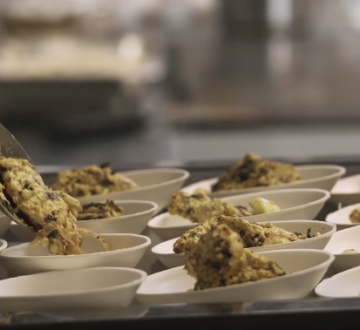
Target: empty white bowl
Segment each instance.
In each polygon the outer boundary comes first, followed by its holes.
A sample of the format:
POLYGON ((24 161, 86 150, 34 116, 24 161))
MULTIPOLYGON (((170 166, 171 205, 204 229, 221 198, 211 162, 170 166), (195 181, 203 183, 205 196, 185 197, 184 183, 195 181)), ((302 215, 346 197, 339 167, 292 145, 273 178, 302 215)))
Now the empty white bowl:
POLYGON ((315 293, 320 297, 333 298, 341 298, 360 297, 360 266, 352 269, 345 271, 335 275, 330 278, 326 279, 319 283, 315 289, 315 293))
MULTIPOLYGON (((346 169, 344 167, 332 165, 305 165, 303 166, 295 166, 296 170, 300 173, 302 180, 297 182, 287 183, 279 185, 273 186, 259 187, 238 189, 226 191, 222 191, 210 193, 211 197, 221 198, 234 195, 245 194, 256 192, 260 192, 272 190, 284 189, 307 188, 323 189, 329 191, 333 188, 336 182, 346 173, 346 169)), ((193 194, 198 188, 204 189, 211 192, 211 186, 217 182, 218 178, 213 178, 201 181, 188 186, 181 190, 191 194, 193 194)))
POLYGON ((178 237, 173 239, 172 239, 161 243, 155 246, 150 250, 166 268, 173 268, 178 267, 184 265, 185 262, 184 253, 174 253, 173 250, 174 243, 180 238, 178 237))
POLYGON ((352 205, 340 209, 337 211, 328 214, 326 218, 326 222, 336 224, 337 228, 337 230, 341 230, 359 225, 360 224, 351 222, 350 218, 350 214, 351 214, 353 210, 360 207, 360 203, 352 205))
POLYGON ((121 172, 136 183, 140 187, 137 189, 128 191, 114 192, 107 194, 103 194, 81 197, 76 197, 81 203, 100 202, 108 199, 113 200, 141 200, 150 201, 156 203, 158 207, 155 213, 159 212, 170 203, 172 195, 176 192, 181 189, 185 181, 190 176, 188 171, 180 169, 148 169, 144 170, 121 172))
MULTIPOLYGON (((249 248, 255 253, 262 251, 268 251, 288 249, 324 249, 331 237, 336 231, 336 225, 314 220, 315 221, 303 220, 295 220, 291 221, 273 221, 272 224, 289 232, 299 231, 305 235, 310 228, 310 232, 313 236, 317 231, 322 235, 304 240, 297 241, 281 244, 249 248)), ((154 246, 151 251, 155 254, 161 263, 168 268, 172 268, 184 265, 184 253, 179 253, 177 254, 173 252, 173 246, 178 238, 169 240, 154 246)), ((269 222, 259 222, 259 224, 263 223, 265 224, 269 222)))
MULTIPOLYGON (((251 222, 266 222, 287 220, 310 219, 314 219, 322 208, 331 195, 328 191, 317 189, 290 189, 284 190, 265 191, 257 193, 245 194, 223 198, 221 199, 239 207, 240 205, 251 208, 249 203, 259 196, 274 202, 282 209, 279 211, 244 217, 243 218, 251 222)), ((155 232, 158 236, 164 240, 168 240, 176 237, 180 237, 186 231, 196 226, 197 224, 178 216, 173 216, 168 213, 164 213, 155 217, 148 222, 148 227, 155 232)))
POLYGON ((7 232, 10 227, 12 220, 10 218, 3 214, 0 214, 0 237, 1 237, 7 232))
POLYGON ((151 241, 148 237, 134 234, 104 234, 103 236, 109 244, 111 251, 105 251, 101 243, 95 239, 87 236, 83 236, 82 248, 85 254, 79 255, 69 255, 63 256, 50 254, 46 248, 40 247, 30 247, 28 242, 8 248, 3 251, 0 256, 0 261, 8 272, 9 276, 17 276, 57 270, 97 267, 135 267, 138 263, 144 254, 151 241))
POLYGON ((325 248, 325 250, 335 255, 335 259, 330 269, 335 273, 350 269, 355 267, 360 266, 360 253, 342 254, 345 250, 352 249, 360 252, 360 226, 356 226, 354 227, 348 228, 337 232, 333 234, 330 240, 325 248))
POLYGON ((93 268, 69 270, 56 271, 17 277, 0 281, 0 310, 10 312, 19 311, 68 310, 79 309, 105 309, 117 307, 125 307, 129 305, 135 296, 136 291, 147 275, 144 271, 128 268, 103 267, 99 268, 93 268))
POLYGON ((360 202, 360 175, 353 175, 355 176, 350 176, 339 180, 335 185, 331 191, 331 201, 344 207, 350 205, 355 204, 360 202))
POLYGON ((274 278, 217 288, 198 291, 189 291, 194 287, 195 279, 188 275, 182 266, 151 275, 142 283, 137 292, 136 297, 139 302, 145 304, 195 303, 211 303, 250 302, 272 300, 297 299, 306 297, 315 287, 323 277, 334 258, 331 253, 320 250, 301 249, 297 250, 283 250, 262 252, 258 254, 265 256, 278 263, 289 275, 274 278))

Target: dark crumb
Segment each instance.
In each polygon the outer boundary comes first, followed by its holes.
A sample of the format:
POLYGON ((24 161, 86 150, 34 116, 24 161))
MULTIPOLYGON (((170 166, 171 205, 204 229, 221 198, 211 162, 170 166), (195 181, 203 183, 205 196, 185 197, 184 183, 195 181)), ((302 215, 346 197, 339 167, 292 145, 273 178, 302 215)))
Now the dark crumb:
POLYGON ((307 238, 312 238, 313 236, 311 234, 311 229, 310 227, 307 231, 307 238))
POLYGON ((53 230, 48 236, 48 238, 58 238, 59 236, 58 231, 57 230, 53 230))
POLYGON ((46 214, 45 221, 47 222, 56 221, 57 219, 57 217, 53 216, 55 215, 49 214, 47 216, 46 214))
POLYGON ((58 200, 59 198, 59 196, 57 194, 49 192, 46 193, 46 194, 49 199, 54 200, 58 200))
POLYGON ((211 262, 211 263, 210 267, 216 269, 216 270, 220 270, 221 269, 221 265, 217 262, 211 262))
POLYGON ((0 170, 1 172, 5 172, 9 170, 11 170, 11 168, 9 167, 0 165, 0 170))
POLYGON ((236 206, 237 209, 242 210, 247 210, 248 208, 244 206, 240 205, 236 206))
POLYGON ((92 207, 94 207, 99 206, 97 205, 101 203, 96 203, 92 202, 88 204, 82 206, 84 211, 85 210, 86 210, 92 207))
POLYGON ((244 167, 240 167, 239 172, 239 176, 242 181, 248 180, 250 178, 252 171, 253 173, 255 169, 253 165, 245 164, 245 166, 244 167))
POLYGON ((223 255, 227 258, 231 258, 232 257, 232 253, 230 251, 226 250, 227 251, 222 251, 223 255))
POLYGON ((259 234, 255 234, 254 237, 254 239, 258 239, 259 242, 263 242, 265 240, 262 236, 261 238, 259 234))
POLYGON ((85 196, 85 192, 83 190, 79 189, 78 192, 77 196, 78 194, 78 198, 79 197, 85 196))
POLYGON ((101 183, 103 186, 107 186, 114 185, 114 182, 111 181, 107 179, 103 180, 101 183))
POLYGON ((295 231, 294 234, 298 236, 302 236, 302 233, 298 231, 295 231))

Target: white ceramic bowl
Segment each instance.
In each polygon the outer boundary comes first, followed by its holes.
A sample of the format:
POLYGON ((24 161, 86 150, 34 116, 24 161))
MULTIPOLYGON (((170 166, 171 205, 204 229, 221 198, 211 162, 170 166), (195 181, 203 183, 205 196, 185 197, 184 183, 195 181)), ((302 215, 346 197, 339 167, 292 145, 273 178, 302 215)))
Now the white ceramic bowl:
MULTIPOLYGON (((260 192, 272 190, 284 189, 307 188, 323 189, 329 191, 333 188, 337 181, 346 173, 346 169, 344 167, 332 165, 305 165, 303 166, 295 166, 296 170, 300 173, 302 180, 297 182, 287 183, 281 185, 249 188, 239 189, 210 193, 211 197, 221 198, 231 196, 256 192, 260 192)), ((183 188, 182 191, 192 194, 198 189, 201 188, 210 192, 213 184, 217 182, 218 178, 212 178, 210 179, 201 181, 183 188)))
POLYGON ((138 184, 139 188, 131 191, 115 192, 82 197, 76 197, 81 203, 100 202, 108 199, 113 200, 141 200, 150 201, 156 203, 158 207, 155 213, 158 213, 170 203, 172 195, 181 189, 185 181, 190 176, 188 171, 180 169, 148 169, 144 170, 140 170, 123 172, 122 173, 138 184))
POLYGON ((353 210, 360 207, 360 203, 357 204, 348 206, 347 206, 336 211, 328 214, 326 218, 326 222, 336 224, 337 228, 337 230, 342 230, 348 228, 354 227, 359 225, 359 224, 351 222, 350 218, 350 214, 351 214, 353 210))
POLYGON ((156 203, 145 201, 115 201, 116 204, 124 208, 126 214, 120 217, 95 220, 82 220, 77 222, 79 227, 88 229, 96 233, 102 234, 105 233, 126 233, 141 234, 146 227, 147 224, 150 219, 155 213, 158 207, 156 203))
POLYGON ((360 175, 353 175, 355 176, 350 176, 339 180, 335 185, 331 191, 331 201, 337 204, 341 204, 342 207, 358 203, 360 202, 360 175))
POLYGON ((48 272, 17 277, 0 281, 0 309, 3 311, 30 311, 82 309, 103 309, 128 306, 134 298, 136 291, 147 275, 144 271, 128 268, 102 267, 100 268, 94 268, 67 270, 48 272))
POLYGON ((300 249, 298 250, 283 250, 262 252, 258 254, 265 256, 278 263, 288 274, 280 277, 258 281, 199 291, 188 291, 194 287, 195 280, 189 276, 182 266, 151 275, 144 281, 138 290, 136 296, 139 302, 145 304, 195 303, 211 303, 250 302, 272 300, 297 299, 306 297, 315 287, 323 277, 334 258, 331 253, 321 250, 300 249))
POLYGON ((328 298, 341 298, 360 297, 360 267, 356 267, 346 271, 342 272, 322 281, 315 289, 315 292, 318 296, 328 298))
MULTIPOLYGON (((298 231, 305 234, 309 228, 312 235, 318 232, 322 235, 304 240, 281 244, 250 248, 255 253, 262 251, 269 251, 287 249, 324 249, 331 237, 336 231, 336 225, 314 220, 315 221, 303 220, 295 220, 291 221, 273 221, 272 224, 289 232, 293 232, 298 231)), ((172 268, 184 265, 184 253, 179 253, 177 254, 173 252, 173 246, 178 238, 175 238, 159 244, 153 247, 151 251, 152 251, 163 265, 168 268, 172 268)), ((259 222, 259 224, 263 223, 265 224, 269 222, 259 222)))
MULTIPOLYGON (((250 207, 249 203, 259 196, 274 202, 282 209, 279 211, 245 217, 244 218, 251 222, 266 222, 287 220, 310 219, 314 219, 322 208, 331 195, 328 191, 317 189, 291 189, 287 190, 283 190, 265 191, 258 193, 245 194, 223 198, 221 199, 230 203, 236 206, 243 206, 250 207)), ((178 216, 173 216, 168 213, 164 213, 155 217, 148 222, 148 227, 155 232, 158 236, 164 240, 168 240, 176 237, 180 237, 186 231, 196 226, 197 224, 178 216)))
POLYGON ((360 266, 360 253, 342 254, 342 252, 348 249, 353 249, 360 252, 360 226, 357 226, 339 231, 334 234, 325 248, 325 250, 335 255, 335 259, 330 269, 335 273, 344 271, 355 267, 360 266))
POLYGON ((3 240, 5 239, 0 239, 0 252, 6 249, 8 245, 7 241, 3 240))
MULTIPOLYGON (((117 205, 122 206, 125 210, 125 215, 120 217, 92 220, 82 220, 77 222, 77 225, 81 228, 85 228, 99 234, 110 233, 108 234, 117 233, 126 233, 141 234, 146 227, 147 223, 154 214, 157 209, 157 204, 146 201, 114 201, 117 205)), ((31 231, 13 222, 11 222, 10 230, 17 239, 22 242, 30 242, 37 236, 31 231)))
POLYGON ((0 214, 0 237, 1 237, 7 232, 10 227, 12 220, 10 218, 3 214, 0 214))
POLYGON ((82 248, 85 254, 81 255, 69 255, 63 256, 53 255, 48 252, 47 248, 39 247, 30 247, 28 242, 8 248, 3 251, 0 256, 0 261, 8 272, 9 276, 18 276, 57 270, 97 267, 135 267, 141 259, 151 242, 148 237, 134 234, 104 234, 103 236, 109 244, 112 251, 105 251, 100 242, 91 237, 85 236, 83 238, 82 248))

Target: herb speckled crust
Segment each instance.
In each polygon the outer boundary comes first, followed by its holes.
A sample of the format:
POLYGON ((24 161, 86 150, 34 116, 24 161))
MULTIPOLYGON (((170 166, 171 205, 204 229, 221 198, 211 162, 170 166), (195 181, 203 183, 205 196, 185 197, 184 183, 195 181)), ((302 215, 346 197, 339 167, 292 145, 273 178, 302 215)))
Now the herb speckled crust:
POLYGON ((213 192, 239 189, 255 187, 278 185, 286 183, 300 181, 301 179, 300 175, 296 170, 293 165, 289 164, 279 163, 270 161, 252 153, 248 153, 243 160, 240 161, 231 166, 226 172, 219 177, 217 182, 212 187, 213 192))
MULTIPOLYGON (((201 236, 209 232, 219 224, 225 224, 232 230, 238 234, 245 248, 254 247, 265 246, 288 243, 313 237, 309 233, 303 234, 299 232, 290 233, 280 228, 275 226, 271 223, 263 224, 251 223, 237 216, 226 216, 222 215, 218 217, 215 217, 184 233, 174 244, 174 253, 183 253, 193 245, 199 242, 201 236)), ((316 232, 315 236, 321 235, 316 232)))
POLYGON ((99 166, 94 165, 87 167, 63 171, 59 173, 55 183, 52 188, 55 190, 63 191, 74 197, 79 197, 100 194, 105 194, 118 191, 124 191, 137 189, 138 187, 134 182, 125 176, 119 173, 112 173, 112 171, 109 164, 105 164, 99 167, 99 166))
POLYGON ((173 195, 172 201, 167 211, 172 215, 177 215, 197 223, 202 223, 212 218, 220 215, 235 216, 248 216, 253 214, 253 212, 244 207, 236 207, 230 203, 217 199, 212 199, 204 193, 200 193, 191 195, 184 192, 179 192, 173 195))
POLYGON ((77 219, 80 220, 89 220, 102 219, 118 217, 122 216, 126 213, 123 208, 117 205, 111 200, 107 200, 106 202, 102 203, 91 203, 84 205, 82 211, 79 212, 77 219))
POLYGON ((25 159, 5 158, 0 156, 0 197, 2 201, 8 205, 13 214, 26 225, 35 229, 38 234, 32 245, 40 245, 47 246, 50 253, 58 255, 79 254, 83 253, 81 249, 82 235, 83 234, 95 237, 103 243, 106 248, 108 247, 105 241, 99 236, 87 230, 78 228, 76 224, 78 214, 82 209, 80 202, 63 192, 52 190, 45 185, 41 177, 37 172, 32 164, 25 159))
POLYGON ((285 271, 281 269, 278 264, 263 256, 259 256, 244 248, 242 241, 239 235, 233 231, 225 224, 220 224, 201 237, 198 243, 192 246, 192 248, 185 252, 185 268, 189 274, 196 279, 194 290, 201 290, 249 282, 250 281, 257 281, 271 278, 286 275, 285 271))

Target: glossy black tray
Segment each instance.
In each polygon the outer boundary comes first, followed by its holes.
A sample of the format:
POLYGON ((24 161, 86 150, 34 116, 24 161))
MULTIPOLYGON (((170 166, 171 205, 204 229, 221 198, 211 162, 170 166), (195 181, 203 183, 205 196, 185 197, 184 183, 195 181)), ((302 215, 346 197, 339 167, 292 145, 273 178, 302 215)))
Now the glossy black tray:
MULTIPOLYGON (((306 299, 296 300, 232 304, 185 304, 150 306, 133 305, 127 308, 94 312, 82 311, 67 311, 47 313, 29 313, 25 312, 12 314, 0 314, 0 326, 9 326, 16 329, 24 328, 29 329, 65 329, 70 326, 82 326, 87 329, 99 328, 108 329, 150 329, 177 329, 190 327, 194 329, 236 327, 240 329, 261 329, 273 327, 279 329, 287 329, 295 327, 303 327, 311 329, 360 329, 360 298, 338 299, 322 299, 314 297, 310 297, 306 299)), ((216 176, 229 166, 231 162, 220 164, 177 164, 177 166, 190 170, 191 175, 186 185, 210 177, 216 176)), ((312 163, 325 163, 342 165, 347 168, 347 176, 360 173, 360 160, 354 159, 313 160, 302 161, 301 164, 312 163)), ((40 166, 39 169, 45 180, 49 183, 53 181, 57 171, 64 168, 53 166, 40 166)), ((336 206, 328 202, 316 219, 324 220, 327 214, 335 210, 336 206)), ((127 170, 130 166, 117 166, 117 170, 127 170)), ((152 167, 148 165, 131 166, 132 167, 152 167)))

